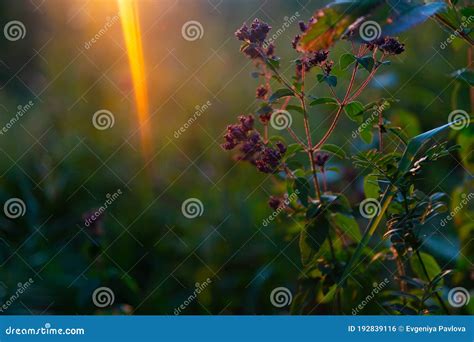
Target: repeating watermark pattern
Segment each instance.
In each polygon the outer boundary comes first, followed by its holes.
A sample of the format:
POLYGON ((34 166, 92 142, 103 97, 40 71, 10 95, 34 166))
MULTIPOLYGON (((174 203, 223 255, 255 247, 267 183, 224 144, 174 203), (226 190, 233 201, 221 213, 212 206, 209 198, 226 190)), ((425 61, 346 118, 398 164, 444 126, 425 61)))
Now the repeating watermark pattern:
POLYGON ((277 130, 283 130, 289 127, 291 127, 292 123, 292 117, 290 113, 288 111, 284 110, 274 110, 272 114, 270 119, 270 123, 273 128, 277 130))
POLYGON ((4 212, 5 216, 11 219, 15 219, 25 215, 26 211, 26 205, 24 201, 22 199, 18 198, 9 198, 4 204, 4 212))
POLYGON ((197 198, 187 198, 182 204, 181 209, 182 213, 186 218, 191 219, 197 218, 198 217, 203 215, 204 209, 203 203, 197 198))
POLYGON ((297 199, 298 195, 300 194, 299 190, 295 190, 295 191, 288 196, 289 195, 286 195, 282 202, 282 203, 277 209, 273 211, 271 215, 270 215, 262 221, 262 225, 265 227, 269 225, 281 212, 285 210, 285 206, 288 206, 293 200, 297 199))
POLYGON ((84 222, 84 226, 88 227, 102 215, 113 203, 114 202, 122 195, 122 190, 117 188, 116 192, 112 193, 111 195, 109 192, 106 196, 106 200, 104 202, 102 206, 101 206, 91 213, 87 215, 87 217, 84 222))
POLYGON ((185 40, 190 41, 194 41, 202 39, 204 34, 204 29, 201 23, 197 21, 193 20, 184 23, 181 30, 182 36, 185 40))
POLYGON ((352 309, 352 315, 356 315, 362 310, 363 310, 366 305, 384 288, 389 284, 389 279, 385 278, 382 282, 373 284, 373 288, 371 292, 366 296, 362 302, 358 304, 355 308, 352 309))
POLYGON ((209 100, 207 102, 202 105, 199 105, 195 106, 195 111, 191 117, 187 120, 187 122, 182 125, 179 129, 174 132, 174 136, 177 140, 201 115, 207 111, 212 104, 209 100))
POLYGON ((278 288, 274 288, 270 294, 270 301, 272 305, 278 308, 282 308, 291 304, 293 298, 292 293, 288 288, 284 287, 276 287, 278 288))
POLYGON ((16 20, 15 20, 8 22, 4 27, 4 35, 7 40, 12 41, 17 41, 21 39, 24 39, 26 35, 26 28, 24 24, 20 21, 16 20))
POLYGON ((451 306, 457 308, 464 306, 468 304, 470 300, 470 294, 468 290, 466 288, 462 287, 456 287, 451 289, 448 293, 448 301, 451 306))
POLYGON ((474 197, 474 193, 470 193, 467 195, 463 193, 462 195, 461 193, 461 198, 462 198, 460 202, 446 217, 441 220, 440 225, 443 227, 457 215, 474 197))
POLYGON ((375 217, 381 210, 381 205, 379 201, 377 199, 373 198, 367 198, 360 203, 359 208, 360 213, 364 218, 368 218, 369 219, 375 217))
POLYGON ((0 135, 3 135, 7 133, 9 129, 13 127, 34 105, 34 102, 30 100, 29 102, 23 105, 19 105, 17 108, 17 111, 13 117, 2 127, 0 131, 0 135))
POLYGON ((0 312, 2 312, 2 313, 8 309, 22 294, 26 292, 34 282, 33 278, 29 278, 27 282, 23 283, 19 283, 17 284, 17 288, 14 294, 9 297, 6 301, 0 308, 0 312))
POLYGON ((95 306, 99 308, 105 308, 105 307, 113 305, 115 298, 114 292, 110 288, 106 287, 100 287, 96 289, 95 289, 92 295, 92 301, 95 306))
POLYGON ((355 139, 361 134, 361 132, 365 130, 369 125, 373 125, 373 122, 378 119, 379 115, 387 108, 388 102, 385 102, 380 105, 375 105, 373 106, 373 110, 371 114, 362 124, 357 127, 357 129, 352 131, 352 138, 355 139))
POLYGON ((105 130, 110 128, 114 126, 115 121, 115 117, 111 111, 104 109, 102 109, 95 112, 92 118, 92 122, 94 127, 99 130, 105 130))
POLYGON ((367 42, 370 42, 381 37, 382 30, 379 24, 375 21, 373 21, 369 20, 362 23, 359 28, 359 34, 362 39, 367 42))
POLYGON ((284 20, 283 24, 280 27, 275 30, 273 30, 274 33, 270 36, 267 39, 263 44, 263 47, 266 49, 269 45, 274 43, 286 30, 290 28, 291 25, 297 21, 300 16, 300 14, 297 10, 291 17, 286 16, 283 18, 284 20))
POLYGON ((212 282, 213 281, 209 278, 208 278, 201 284, 197 282, 195 285, 195 288, 192 294, 188 296, 186 300, 178 307, 174 309, 174 315, 179 315, 183 311, 196 299, 198 295, 206 289, 212 282))
POLYGON ((453 42, 455 38, 459 36, 464 30, 468 28, 470 24, 474 22, 474 16, 472 15, 468 17, 464 16, 461 17, 461 25, 444 41, 440 43, 440 48, 444 50, 447 46, 453 42))
POLYGON ((451 112, 448 117, 448 122, 452 124, 450 127, 455 130, 461 130, 465 128, 469 125, 470 121, 470 117, 468 113, 467 112, 463 110, 458 109, 451 112))
POLYGON ((120 18, 118 14, 117 14, 112 17, 107 17, 105 23, 101 29, 95 33, 93 37, 84 43, 84 47, 88 50, 89 49, 104 36, 107 32, 114 24, 120 20, 120 18))

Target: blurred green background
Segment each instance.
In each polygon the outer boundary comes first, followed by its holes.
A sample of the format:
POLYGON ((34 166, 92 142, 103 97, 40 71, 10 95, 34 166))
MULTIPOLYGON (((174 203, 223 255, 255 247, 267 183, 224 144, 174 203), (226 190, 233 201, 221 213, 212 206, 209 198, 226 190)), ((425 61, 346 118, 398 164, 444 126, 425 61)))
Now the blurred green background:
MULTIPOLYGON (((272 213, 266 202, 270 194, 281 192, 267 175, 256 173, 252 166, 238 164, 220 146, 226 125, 236 121, 236 115, 256 111, 255 90, 258 83, 251 75, 253 64, 239 53, 239 43, 232 34, 245 21, 258 17, 277 28, 296 12, 301 20, 308 20, 314 11, 327 3, 323 1, 189 0, 139 0, 143 42, 150 102, 153 159, 145 166, 141 151, 130 72, 115 1, 8 0, 0 2, 1 24, 18 19, 26 28, 25 38, 11 42, 0 35, 0 127, 9 122, 20 107, 32 102, 32 106, 0 139, 0 204, 13 197, 20 198, 26 203, 26 215, 16 219, 0 216, 0 302, 4 302, 16 291, 18 284, 34 279, 33 285, 3 313, 12 314, 96 314, 100 313, 171 314, 193 293, 196 284, 210 278, 213 282, 181 313, 188 314, 280 314, 286 311, 271 306, 268 294, 277 286, 295 288, 300 266, 295 227, 289 221, 279 220, 262 229, 262 220, 272 213), (110 287, 115 295, 114 305, 100 310, 91 301, 92 292, 100 286, 110 287), (85 227, 83 215, 105 204, 108 195, 120 189, 122 193, 93 225, 85 227), (102 108, 112 112, 115 120, 113 128, 97 130, 92 123, 93 114, 102 108), (203 204, 203 214, 191 220, 182 215, 181 206, 187 198, 198 198, 203 204), (190 19, 202 23, 203 37, 195 41, 184 40, 180 29, 190 19), (193 116, 197 107, 209 102, 210 106, 177 139, 174 133, 193 116), (107 31, 87 49, 86 44, 108 23, 107 31)), ((469 64, 466 45, 458 40, 441 50, 440 45, 449 36, 435 22, 429 21, 400 36, 407 52, 394 59, 392 66, 382 71, 363 96, 364 101, 384 97, 394 97, 399 100, 387 113, 388 119, 401 125, 412 136, 447 122, 448 114, 454 109, 470 110, 468 88, 452 79, 448 74, 469 64)), ((463 154, 443 159, 421 182, 427 193, 442 191, 452 194, 472 173, 472 146, 464 147, 463 154)), ((461 263, 465 272, 460 282, 472 282, 472 247, 461 250, 459 233, 452 223, 427 242, 426 248, 444 269, 461 263)), ((341 165, 342 173, 331 175, 330 184, 334 189, 343 189, 350 180, 358 180, 343 192, 355 203, 363 198, 362 178, 357 179, 357 171, 348 164, 341 165)), ((290 43, 299 28, 294 22, 276 41, 276 52, 288 66, 285 73, 290 76, 293 68, 289 62, 296 57, 290 43)), ((350 153, 367 146, 350 136, 357 124, 344 119, 330 142, 346 146, 350 153)), ((322 136, 332 113, 321 111, 311 119, 323 123, 313 136, 322 136)), ((340 42, 330 56, 335 57, 348 46, 340 42)), ((316 86, 310 88, 311 94, 321 96, 327 93, 316 86)), ((382 313, 379 307, 369 309, 368 313, 382 313)), ((327 313, 323 306, 316 314, 327 313)))

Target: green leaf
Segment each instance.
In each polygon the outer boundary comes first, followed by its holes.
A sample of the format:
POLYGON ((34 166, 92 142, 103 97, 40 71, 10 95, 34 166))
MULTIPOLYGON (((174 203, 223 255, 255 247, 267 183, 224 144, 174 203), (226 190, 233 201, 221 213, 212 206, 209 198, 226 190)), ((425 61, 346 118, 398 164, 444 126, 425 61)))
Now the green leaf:
POLYGON ((431 281, 431 286, 435 286, 439 283, 440 283, 443 278, 450 274, 454 272, 454 270, 451 269, 443 271, 434 277, 431 281))
POLYGON ((304 112, 303 110, 300 106, 292 105, 288 105, 286 108, 286 110, 291 111, 295 111, 301 114, 305 113, 304 112))
POLYGON ((449 128, 454 124, 450 122, 444 125, 431 130, 421 134, 409 140, 403 155, 398 165, 398 169, 400 174, 404 174, 410 170, 415 159, 419 151, 429 142, 435 137, 439 134, 445 131, 449 128))
POLYGON ((335 98, 327 97, 321 97, 323 98, 318 98, 312 101, 312 102, 308 105, 313 106, 321 104, 337 104, 337 100, 335 98))
POLYGON ((364 107, 361 102, 355 101, 347 104, 344 108, 345 112, 349 118, 350 119, 357 122, 361 123, 363 118, 362 115, 364 111, 364 107))
POLYGON ((264 61, 266 61, 266 63, 270 68, 271 69, 275 71, 275 70, 279 69, 280 65, 280 61, 277 59, 270 59, 268 58, 264 61))
POLYGON ((356 58, 353 54, 347 53, 341 56, 339 61, 340 67, 343 70, 347 69, 347 67, 353 63, 356 59, 356 58))
MULTIPOLYGON (((439 2, 434 2, 423 4, 418 4, 415 2, 410 6, 405 6, 399 16, 393 20, 390 24, 385 26, 383 29, 383 34, 385 35, 392 36, 398 34, 407 30, 414 26, 424 22, 431 16, 445 9, 447 4, 441 1, 439 2)), ((405 4, 403 1, 400 7, 405 4)))
POLYGON ((358 223, 352 215, 345 215, 341 213, 336 213, 331 215, 331 220, 333 224, 347 235, 351 239, 356 242, 360 242, 361 238, 361 235, 358 223))
POLYGON ((375 63, 373 58, 371 57, 373 56, 366 56, 358 58, 357 57, 357 62, 370 72, 371 72, 373 68, 375 63))
POLYGON ((274 102, 278 99, 282 97, 292 96, 294 95, 293 91, 287 88, 277 89, 270 97, 269 100, 270 102, 274 102))
POLYGON ((428 280, 424 271, 422 264, 417 256, 413 255, 410 259, 410 264, 413 270, 419 278, 429 281, 434 280, 437 275, 441 273, 441 269, 436 261, 432 255, 426 253, 420 252, 420 255, 429 277, 428 280))
POLYGON ((365 122, 366 123, 364 126, 364 122, 361 126, 359 126, 360 130, 359 133, 362 140, 367 144, 371 144, 373 138, 373 134, 372 129, 373 129, 373 125, 371 122, 367 122, 367 119, 365 122))
POLYGON ((404 315, 416 315, 418 314, 417 311, 410 307, 404 304, 392 304, 388 306, 391 309, 404 315))
POLYGON ((377 177, 371 174, 370 174, 364 177, 364 191, 366 198, 373 198, 377 199, 379 197, 380 193, 380 188, 377 181, 377 177))
POLYGON ((345 159, 347 158, 346 154, 342 148, 336 145, 332 144, 323 144, 325 145, 321 146, 320 150, 328 152, 337 156, 341 159, 345 159))
POLYGON ((300 177, 295 180, 295 187, 294 185, 295 192, 297 191, 298 198, 299 198, 302 204, 306 207, 308 206, 308 197, 310 190, 310 186, 308 180, 305 178, 300 177))
POLYGON ((288 157, 293 155, 298 152, 303 151, 303 147, 299 144, 298 143, 295 143, 288 145, 287 148, 285 155, 285 157, 288 157))
POLYGON ((319 83, 326 82, 329 86, 334 87, 337 85, 337 77, 335 76, 329 75, 331 76, 321 74, 317 74, 317 79, 319 83))
POLYGON ((416 302, 419 302, 420 300, 418 297, 412 294, 402 291, 390 291, 389 294, 398 298, 401 297, 403 297, 407 299, 412 300, 416 302))
MULTIPOLYGON (((446 8, 446 4, 441 1, 434 1, 426 4, 420 1, 378 0, 336 0, 325 7, 317 10, 314 16, 317 20, 310 24, 307 30, 302 34, 297 47, 298 51, 303 52, 309 52, 328 48, 347 33, 347 29, 362 18, 375 21, 381 25, 384 23, 390 23, 383 26, 381 34, 385 36, 388 35, 392 36, 423 22, 433 15, 441 11, 446 8)), ((452 27, 460 27, 459 24, 452 27)))
POLYGON ((405 276, 401 275, 403 276, 399 276, 399 278, 409 284, 415 288, 419 289, 423 289, 425 287, 426 283, 419 279, 405 276))
POLYGON ((325 79, 326 82, 329 86, 336 87, 337 83, 337 77, 332 75, 330 76, 326 76, 325 79))
POLYGON ((324 217, 324 215, 319 215, 317 218, 313 219, 305 226, 303 230, 300 234, 300 239, 299 243, 302 261, 303 265, 308 265, 319 250, 325 241, 329 233, 329 225, 327 221, 324 217))
POLYGON ((257 111, 256 114, 258 115, 262 115, 270 113, 273 111, 273 108, 266 103, 262 103, 260 107, 257 111))

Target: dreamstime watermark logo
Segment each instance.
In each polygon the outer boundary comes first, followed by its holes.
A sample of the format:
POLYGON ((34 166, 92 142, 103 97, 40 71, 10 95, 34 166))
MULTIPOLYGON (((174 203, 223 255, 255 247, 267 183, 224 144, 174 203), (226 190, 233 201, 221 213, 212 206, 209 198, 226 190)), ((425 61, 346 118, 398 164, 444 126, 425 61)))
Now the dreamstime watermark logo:
POLYGON ((85 329, 81 328, 53 328, 50 323, 44 323, 44 327, 34 328, 28 327, 30 328, 18 328, 10 326, 5 329, 5 334, 8 335, 85 335, 85 329))
POLYGON ((461 130, 465 128, 469 125, 470 121, 470 117, 468 113, 467 112, 463 110, 458 109, 451 112, 448 117, 448 121, 451 125, 450 127, 455 130, 461 130))
POLYGON ((297 21, 300 16, 300 14, 297 10, 291 17, 286 16, 282 19, 285 19, 283 23, 279 28, 272 30, 273 34, 267 38, 267 40, 263 43, 263 47, 266 49, 269 45, 274 43, 287 29, 289 29, 292 24, 297 21))
POLYGON ((16 20, 15 20, 8 22, 4 27, 4 35, 7 40, 12 41, 16 41, 22 39, 24 39, 26 35, 26 28, 24 24, 20 21, 16 20))
POLYGON ((368 218, 369 219, 375 217, 381 210, 381 205, 379 201, 377 199, 373 198, 367 198, 360 203, 359 208, 360 213, 364 218, 368 218))
POLYGON ((104 36, 107 32, 114 24, 120 20, 120 19, 119 15, 115 15, 112 17, 108 17, 106 18, 106 22, 100 30, 90 39, 86 42, 84 44, 85 49, 90 49, 94 44, 100 40, 100 38, 104 36))
POLYGON ((196 281, 195 288, 192 294, 188 296, 186 300, 177 308, 175 308, 174 313, 174 315, 178 315, 184 310, 196 299, 198 295, 206 289, 212 282, 213 281, 209 278, 208 278, 201 284, 197 282, 196 281))
POLYGON ((203 113, 207 111, 212 104, 211 101, 208 101, 202 105, 199 105, 195 106, 195 111, 191 117, 189 118, 187 122, 182 125, 179 129, 174 132, 174 137, 177 139, 203 114, 203 113))
POLYGON ((1 307, 0 305, 0 312, 4 312, 5 311, 24 293, 25 293, 34 282, 33 278, 29 278, 27 282, 23 283, 19 283, 17 284, 17 288, 14 294, 9 297, 1 307))
POLYGON ((474 192, 473 194, 472 192, 467 195, 463 193, 462 195, 461 193, 461 200, 457 206, 453 208, 453 210, 444 218, 440 221, 441 228, 442 227, 443 227, 457 215, 474 197, 474 192))
POLYGON ((282 308, 291 304, 293 298, 291 292, 288 288, 284 287, 276 287, 278 288, 274 288, 270 294, 270 301, 272 305, 278 308, 282 308))
POLYGON ((113 305, 115 298, 114 292, 110 288, 106 287, 100 287, 96 289, 95 289, 92 295, 92 301, 95 306, 99 308, 105 308, 105 307, 113 305))
POLYGON ((195 41, 203 38, 204 33, 204 29, 201 23, 197 21, 193 20, 189 21, 188 21, 183 25, 181 30, 182 36, 185 40, 190 41, 195 41))
POLYGON ((17 107, 17 111, 13 117, 0 129, 0 135, 7 133, 9 129, 13 127, 23 116, 25 114, 34 106, 34 102, 30 100, 29 102, 23 105, 18 105, 17 107))
POLYGON ((372 125, 373 121, 377 119, 378 119, 379 115, 386 109, 389 104, 389 103, 385 101, 380 105, 375 105, 373 106, 373 110, 371 114, 362 124, 357 127, 357 129, 352 131, 352 138, 354 139, 361 134, 362 130, 363 131, 368 127, 366 126, 372 125))
POLYGON ((115 117, 111 111, 104 109, 102 109, 95 112, 92 118, 92 122, 94 127, 99 130, 105 130, 110 128, 114 126, 115 121, 115 117))
POLYGON ((198 217, 203 215, 204 209, 203 203, 197 198, 187 198, 182 204, 181 209, 182 213, 186 218, 191 219, 197 218, 198 217))
POLYGON ((262 225, 265 227, 278 216, 281 212, 281 211, 285 210, 285 207, 289 205, 292 201, 296 199, 300 193, 299 190, 295 190, 295 191, 288 196, 288 195, 285 196, 280 205, 277 209, 273 211, 271 215, 270 215, 262 221, 262 225))
POLYGON ((270 123, 273 128, 277 130, 282 130, 292 126, 292 117, 290 113, 288 111, 284 110, 274 110, 272 114, 270 119, 270 123))
POLYGON ((380 26, 377 22, 369 20, 362 23, 359 28, 359 34, 361 38, 367 42, 370 42, 376 39, 380 38, 382 31, 380 26))
POLYGON ((18 198, 9 198, 4 204, 4 212, 5 216, 11 219, 15 219, 25 215, 26 211, 26 205, 24 201, 22 199, 18 198))
POLYGON ((382 282, 378 283, 373 283, 373 288, 370 294, 366 296, 358 306, 352 309, 352 315, 357 315, 376 295, 385 287, 389 284, 389 279, 385 278, 382 282))
POLYGON ((468 17, 462 16, 461 19, 461 24, 445 41, 440 43, 440 48, 444 50, 447 46, 453 42, 455 38, 460 36, 459 35, 467 28, 468 28, 471 23, 474 22, 474 16, 472 15, 468 17))
POLYGON ((457 308, 461 307, 468 304, 470 300, 470 296, 469 292, 466 288, 460 287, 456 287, 451 289, 448 293, 448 301, 451 306, 457 308))
POLYGON ((87 228, 102 215, 110 206, 113 202, 117 200, 120 195, 122 195, 122 190, 117 188, 116 192, 112 193, 113 194, 107 193, 106 195, 106 199, 103 204, 101 206, 90 213, 89 213, 85 219, 84 224, 87 228))

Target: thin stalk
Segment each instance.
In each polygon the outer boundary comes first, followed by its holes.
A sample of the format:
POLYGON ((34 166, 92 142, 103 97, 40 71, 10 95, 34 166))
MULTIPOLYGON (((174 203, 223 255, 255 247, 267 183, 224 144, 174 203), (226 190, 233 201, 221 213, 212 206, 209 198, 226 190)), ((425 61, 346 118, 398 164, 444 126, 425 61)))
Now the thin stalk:
MULTIPOLYGON (((328 234, 328 241, 329 243, 331 256, 333 260, 334 266, 336 269, 337 265, 337 259, 335 253, 334 247, 330 232, 328 234)), ((339 290, 336 293, 336 313, 341 313, 342 311, 342 307, 341 294, 339 290)))
POLYGON ((379 152, 383 153, 383 134, 382 130, 383 124, 383 120, 382 111, 379 111, 378 124, 378 128, 379 146, 379 152))
MULTIPOLYGON (((421 265, 424 273, 429 283, 431 280, 424 263, 420 253, 418 249, 416 250, 416 254, 421 265)), ((435 295, 439 303, 443 308, 443 309, 447 315, 449 315, 449 311, 444 302, 438 293, 439 292, 435 292, 435 295)))
POLYGON ((321 202, 321 192, 317 176, 317 173, 314 161, 314 157, 312 143, 311 133, 309 123, 307 110, 304 95, 305 70, 303 65, 302 72, 302 77, 301 96, 299 96, 300 102, 303 109, 304 119, 304 126, 307 139, 307 143, 308 149, 307 151, 310 163, 312 173, 313 177, 313 182, 318 200, 321 202))
POLYGON ((358 68, 358 63, 356 62, 352 73, 350 81, 343 100, 339 104, 339 106, 335 116, 328 130, 318 143, 313 147, 313 151, 315 151, 321 147, 327 140, 330 136, 334 130, 336 126, 344 107, 348 102, 347 99, 351 91, 354 84, 355 78, 358 68))

